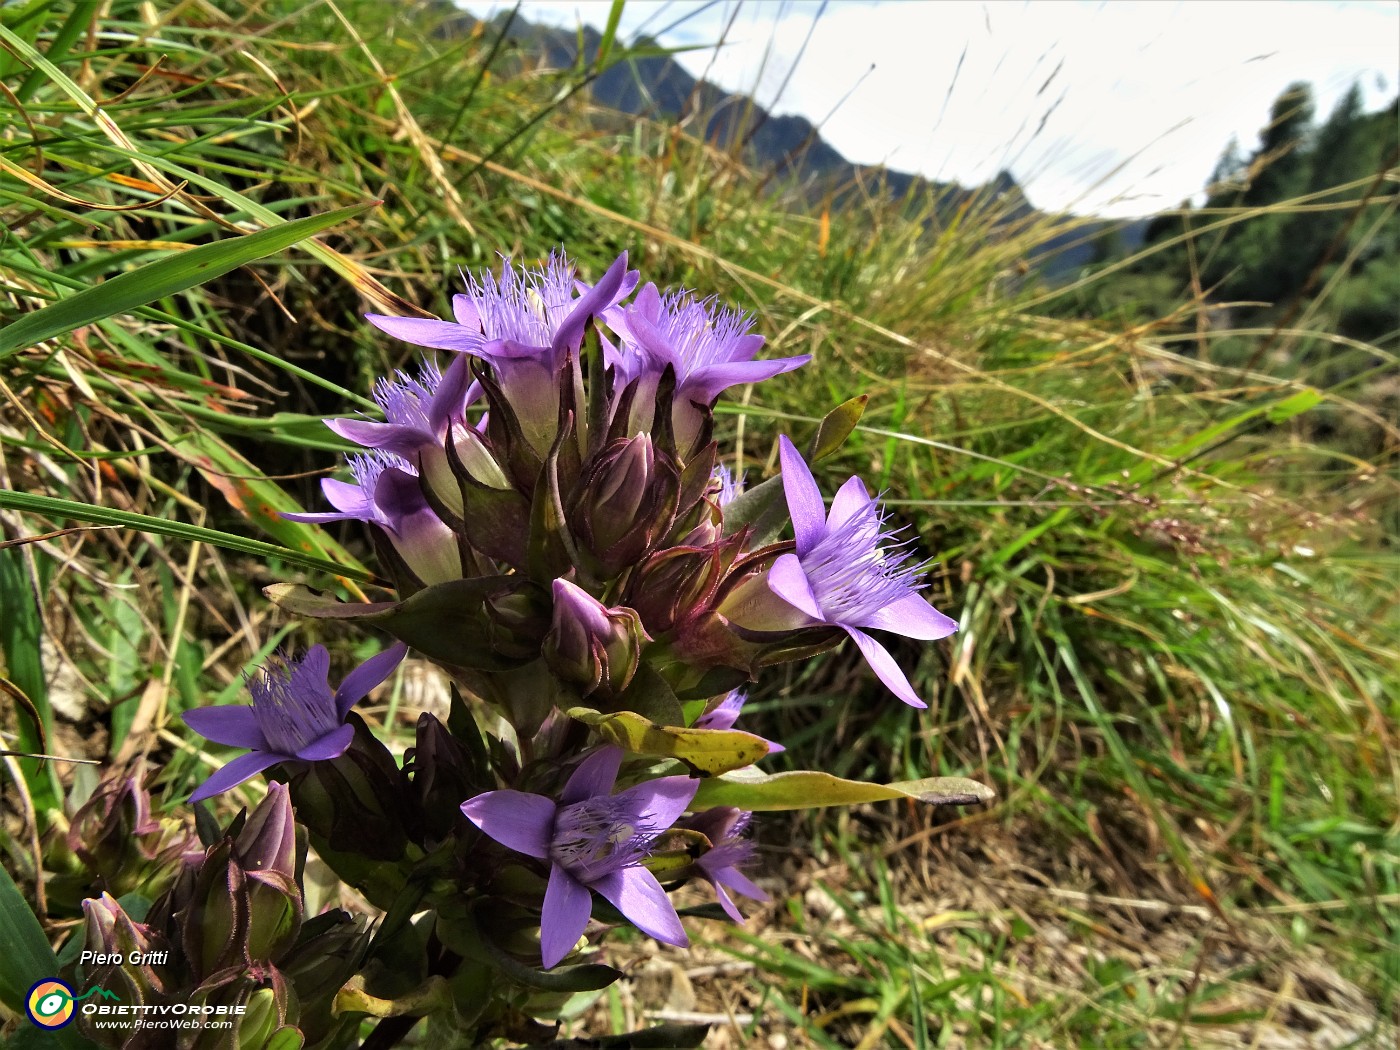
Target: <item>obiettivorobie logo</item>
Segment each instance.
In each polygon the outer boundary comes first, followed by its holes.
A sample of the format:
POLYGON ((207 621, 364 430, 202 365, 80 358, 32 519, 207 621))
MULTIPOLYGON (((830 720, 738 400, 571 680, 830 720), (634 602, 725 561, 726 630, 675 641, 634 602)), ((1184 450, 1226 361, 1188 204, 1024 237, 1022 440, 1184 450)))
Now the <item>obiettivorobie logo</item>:
MULTIPOLYGON (((228 1004, 150 1003, 122 1004, 120 996, 97 985, 78 996, 71 986, 59 978, 43 978, 32 986, 25 1000, 26 1015, 33 1024, 45 1030, 60 1029, 72 1022, 79 1013, 84 1016, 85 1024, 97 1029, 209 1029, 232 1030, 236 1018, 244 1016, 248 1008, 246 1003, 228 1004), (83 1002, 95 996, 102 1001, 83 1002), (120 1005, 108 1005, 114 1001, 120 1005)), ((105 957, 97 957, 99 963, 107 961, 105 957)), ((129 961, 135 964, 137 952, 129 961)))
POLYGON ((100 987, 93 987, 80 996, 76 996, 68 984, 55 978, 46 978, 35 983, 29 991, 25 1004, 27 1017, 37 1026, 47 1029, 58 1029, 70 1024, 76 1014, 75 1004, 95 995, 107 1000, 121 1000, 117 994, 100 987))

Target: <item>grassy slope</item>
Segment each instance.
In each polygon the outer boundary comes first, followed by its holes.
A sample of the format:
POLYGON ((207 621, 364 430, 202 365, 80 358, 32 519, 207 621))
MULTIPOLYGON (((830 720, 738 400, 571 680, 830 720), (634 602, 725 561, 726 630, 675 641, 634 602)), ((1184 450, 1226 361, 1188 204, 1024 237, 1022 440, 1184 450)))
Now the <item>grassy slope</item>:
MULTIPOLYGON (((497 251, 532 259, 563 243, 588 274, 625 247, 650 278, 709 290, 754 312, 776 351, 814 353, 815 365, 745 394, 723 420, 752 478, 768 468, 778 428, 801 435, 828 406, 858 391, 872 395, 864 429, 827 472, 831 482, 857 471, 889 494, 939 563, 932 599, 963 623, 955 642, 899 651, 936 703, 928 716, 900 709, 852 659, 834 658, 766 680, 758 696, 768 731, 789 743, 796 763, 862 776, 970 773, 998 785, 1004 804, 966 819, 889 809, 809 822, 820 866, 795 868, 772 821, 759 829, 786 894, 750 937, 704 930, 772 975, 704 978, 700 1007, 756 1010, 756 1029, 816 1045, 1209 1044, 1361 1032, 1395 1007, 1397 925, 1395 558, 1373 521, 1395 495, 1393 426, 1357 416, 1376 436, 1373 456, 1348 460, 1308 442, 1310 413, 1364 414, 1338 394, 1315 408, 1297 381, 1218 367, 1143 328, 1049 318, 1046 293, 1024 284, 1018 265, 1046 228, 992 239, 993 202, 923 232, 906 220, 911 201, 822 216, 787 215, 753 193, 757 175, 665 128, 588 120, 579 97, 545 112, 579 74, 479 75, 494 41, 434 36, 432 15, 375 3, 155 8, 119 3, 98 23, 92 9, 39 2, 5 14, 5 26, 54 61, 60 74, 4 54, 5 161, 46 182, 42 192, 0 173, 2 319, 242 222, 295 217, 378 197, 384 206, 302 248, 0 363, 0 485, 305 545, 323 542, 308 530, 280 528, 261 508, 315 498, 307 479, 259 479, 323 469, 334 459, 319 416, 343 413, 404 350, 372 337, 355 315, 392 293, 442 313, 458 266, 491 266, 497 251)), ((168 759, 171 800, 198 774, 198 757, 173 715, 239 684, 238 671, 281 639, 255 586, 304 570, 146 533, 78 533, 2 550, 10 677, 55 717, 54 747, 116 759, 147 751, 168 759), (25 665, 22 627, 51 639, 46 669, 25 665)), ((74 524, 3 510, 7 539, 74 524)), ((56 787, 44 771, 25 764, 27 790, 42 813, 56 787)), ((33 869, 25 835, 5 839, 8 866, 33 869)), ((616 999, 602 1021, 634 1008, 616 999)))

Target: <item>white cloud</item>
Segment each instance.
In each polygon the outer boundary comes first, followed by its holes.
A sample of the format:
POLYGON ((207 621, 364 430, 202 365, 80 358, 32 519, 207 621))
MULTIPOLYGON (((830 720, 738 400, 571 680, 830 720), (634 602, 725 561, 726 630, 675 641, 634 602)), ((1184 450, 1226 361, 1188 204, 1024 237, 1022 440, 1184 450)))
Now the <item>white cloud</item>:
MULTIPOLYGON (((1238 0, 1168 2, 1040 0, 1022 4, 956 1, 831 2, 812 27, 820 5, 812 0, 741 5, 723 49, 677 56, 686 68, 731 90, 749 91, 780 113, 799 113, 817 122, 836 109, 822 129, 826 140, 850 159, 973 184, 1009 168, 1037 206, 1131 216, 1171 206, 1200 189, 1231 134, 1250 149, 1275 97, 1294 79, 1313 82, 1322 116, 1358 77, 1371 105, 1383 104, 1400 79, 1400 4, 1238 0)), ((626 6, 622 32, 657 31, 689 12, 701 12, 662 39, 675 45, 716 42, 735 10, 733 4, 631 2, 626 6)), ((523 6, 522 17, 551 24, 604 23, 609 5, 603 2, 563 3, 534 1, 523 6)), ((465 2, 465 8, 481 15, 502 6, 465 2)))

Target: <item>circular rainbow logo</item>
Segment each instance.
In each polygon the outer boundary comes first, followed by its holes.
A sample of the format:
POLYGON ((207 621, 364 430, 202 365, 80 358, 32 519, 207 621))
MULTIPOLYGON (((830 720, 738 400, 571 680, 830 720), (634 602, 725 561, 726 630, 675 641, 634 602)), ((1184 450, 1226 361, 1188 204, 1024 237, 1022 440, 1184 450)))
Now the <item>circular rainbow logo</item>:
POLYGON ((75 1013, 73 992, 71 988, 61 980, 51 978, 41 980, 32 986, 26 999, 26 1014, 34 1024, 47 1029, 61 1028, 71 1022, 75 1013))

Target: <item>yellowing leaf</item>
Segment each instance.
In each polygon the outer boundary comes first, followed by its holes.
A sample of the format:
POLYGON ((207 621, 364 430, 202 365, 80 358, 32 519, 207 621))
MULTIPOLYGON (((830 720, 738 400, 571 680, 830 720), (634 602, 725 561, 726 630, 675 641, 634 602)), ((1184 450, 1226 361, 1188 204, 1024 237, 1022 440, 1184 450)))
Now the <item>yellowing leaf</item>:
POLYGON ((751 811, 772 811, 806 809, 838 805, 848 805, 907 798, 930 804, 963 805, 990 802, 995 796, 995 791, 978 782, 961 777, 939 777, 881 785, 842 779, 823 772, 803 771, 768 774, 755 770, 742 770, 702 782, 694 802, 694 807, 730 806, 751 811))
POLYGON ((703 776, 711 777, 750 765, 768 753, 768 743, 761 738, 741 731, 692 728, 661 725, 633 712, 604 714, 592 709, 579 707, 568 710, 570 716, 595 728, 606 740, 634 753, 675 758, 703 776))

